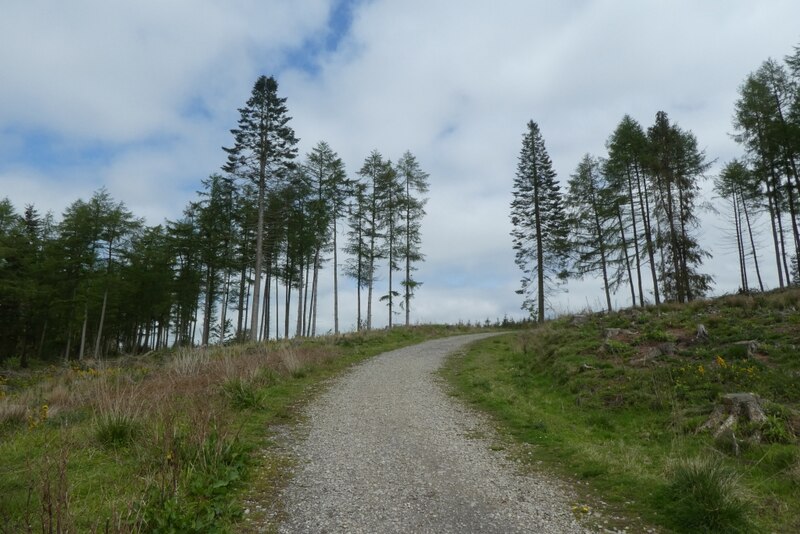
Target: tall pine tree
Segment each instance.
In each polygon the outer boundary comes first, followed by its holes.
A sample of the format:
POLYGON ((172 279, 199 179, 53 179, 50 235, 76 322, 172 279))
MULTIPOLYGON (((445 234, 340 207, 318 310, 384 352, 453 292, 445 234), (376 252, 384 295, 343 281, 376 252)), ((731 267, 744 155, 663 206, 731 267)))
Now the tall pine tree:
POLYGON ((539 128, 535 122, 530 121, 524 136, 513 187, 513 199, 511 205, 512 236, 516 262, 522 271, 521 289, 516 292, 524 296, 523 307, 541 323, 545 319, 546 291, 566 275, 564 271, 566 257, 568 232, 560 188, 539 128))
POLYGON ((255 83, 251 95, 244 107, 239 109, 240 115, 237 128, 230 131, 234 137, 233 147, 223 149, 228 153, 228 160, 223 170, 228 173, 250 180, 257 185, 257 219, 253 293, 250 332, 250 339, 256 341, 259 336, 259 310, 263 264, 263 250, 266 197, 269 184, 273 187, 283 179, 297 154, 297 139, 292 128, 288 124, 291 119, 286 104, 286 98, 278 98, 278 84, 274 77, 268 77, 261 75, 255 83))

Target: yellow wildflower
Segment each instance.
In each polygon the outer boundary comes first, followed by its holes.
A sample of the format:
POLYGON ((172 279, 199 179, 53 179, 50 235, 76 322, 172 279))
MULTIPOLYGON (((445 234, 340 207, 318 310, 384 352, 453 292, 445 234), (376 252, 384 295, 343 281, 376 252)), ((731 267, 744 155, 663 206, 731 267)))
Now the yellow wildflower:
POLYGON ((725 360, 719 355, 717 355, 716 358, 716 362, 718 366, 722 368, 726 368, 727 366, 727 364, 725 360))

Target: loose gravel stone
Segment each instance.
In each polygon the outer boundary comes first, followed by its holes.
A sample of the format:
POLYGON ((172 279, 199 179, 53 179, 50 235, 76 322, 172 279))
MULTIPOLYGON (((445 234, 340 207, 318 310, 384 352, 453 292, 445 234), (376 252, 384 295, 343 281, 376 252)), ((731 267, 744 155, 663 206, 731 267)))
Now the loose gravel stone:
POLYGON ((299 462, 295 476, 283 493, 287 520, 279 528, 282 533, 458 533, 585 532, 570 513, 569 496, 559 484, 531 474, 522 475, 502 452, 490 450, 492 430, 484 418, 446 395, 436 372, 447 355, 488 334, 479 334, 441 339, 382 354, 358 366, 334 382, 331 387, 307 408, 307 419, 300 430, 308 435, 294 445, 299 462))

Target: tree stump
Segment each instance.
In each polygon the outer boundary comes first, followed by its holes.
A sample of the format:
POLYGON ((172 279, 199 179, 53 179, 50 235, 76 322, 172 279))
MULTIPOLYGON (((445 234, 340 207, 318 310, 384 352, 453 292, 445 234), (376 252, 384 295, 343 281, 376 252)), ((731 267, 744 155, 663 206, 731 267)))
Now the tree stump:
MULTIPOLYGON (((710 417, 697 431, 709 430, 715 439, 719 438, 728 432, 732 433, 739 422, 749 422, 759 424, 767 420, 759 397, 751 393, 731 393, 723 396, 720 403, 715 408, 710 417)), ((756 441, 761 441, 757 431, 753 437, 756 441)))
POLYGON ((757 353, 759 346, 758 342, 754 340, 747 340, 734 343, 735 346, 739 346, 744 348, 745 352, 745 356, 748 360, 754 358, 757 353))
POLYGON ((710 337, 706 328, 703 324, 698 324, 697 326, 696 339, 699 341, 704 341, 706 340, 710 337))

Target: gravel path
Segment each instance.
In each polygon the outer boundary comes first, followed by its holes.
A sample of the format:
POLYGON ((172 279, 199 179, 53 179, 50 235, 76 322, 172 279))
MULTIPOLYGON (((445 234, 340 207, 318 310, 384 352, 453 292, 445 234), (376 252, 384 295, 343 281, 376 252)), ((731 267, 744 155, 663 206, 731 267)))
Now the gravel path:
POLYGON ((283 494, 288 519, 280 527, 280 532, 346 533, 514 533, 521 532, 552 533, 584 532, 571 515, 567 494, 558 485, 535 476, 521 475, 504 455, 489 448, 492 432, 485 419, 447 396, 435 372, 447 355, 486 335, 480 334, 440 339, 383 354, 352 369, 307 408, 307 420, 300 430, 308 435, 294 445, 300 462, 295 476, 283 494))

